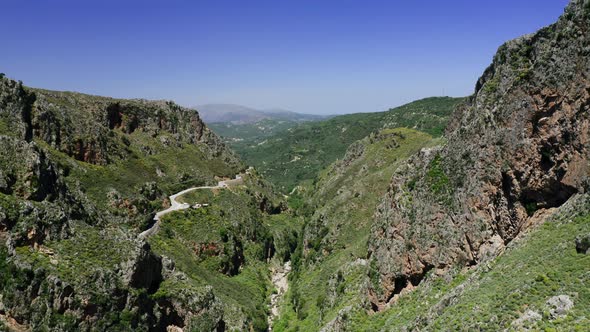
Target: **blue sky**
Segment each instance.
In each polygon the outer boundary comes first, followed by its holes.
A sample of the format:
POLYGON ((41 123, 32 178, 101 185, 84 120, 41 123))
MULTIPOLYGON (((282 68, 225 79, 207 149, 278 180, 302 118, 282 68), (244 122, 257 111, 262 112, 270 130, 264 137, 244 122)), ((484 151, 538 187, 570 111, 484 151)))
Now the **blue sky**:
POLYGON ((208 103, 235 103, 257 108, 283 108, 305 113, 325 114, 379 111, 420 98, 436 95, 464 96, 472 93, 476 80, 490 62, 497 48, 505 41, 536 30, 555 21, 566 6, 568 0, 499 0, 489 1, 457 0, 353 1, 349 0, 325 1, 175 1, 62 1, 23 1, 2 1, 2 19, 0 59, 0 71, 31 86, 59 90, 70 90, 107 96, 173 100, 183 105, 196 105, 208 103))

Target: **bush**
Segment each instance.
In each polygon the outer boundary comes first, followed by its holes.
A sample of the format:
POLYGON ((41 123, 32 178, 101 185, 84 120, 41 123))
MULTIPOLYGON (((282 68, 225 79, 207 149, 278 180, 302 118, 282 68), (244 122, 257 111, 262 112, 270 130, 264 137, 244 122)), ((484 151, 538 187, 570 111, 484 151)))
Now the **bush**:
POLYGON ((431 192, 437 196, 437 200, 441 203, 446 204, 450 204, 451 196, 452 192, 449 179, 444 170, 442 162, 442 158, 438 153, 431 162, 428 170, 426 176, 427 181, 429 185, 431 192))

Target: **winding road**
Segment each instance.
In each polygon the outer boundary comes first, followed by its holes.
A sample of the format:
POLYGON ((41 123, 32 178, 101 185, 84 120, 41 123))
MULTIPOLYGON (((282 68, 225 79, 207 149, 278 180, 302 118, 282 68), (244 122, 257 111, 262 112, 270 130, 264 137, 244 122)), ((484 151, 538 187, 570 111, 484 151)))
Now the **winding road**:
POLYGON ((154 224, 148 229, 139 234, 139 238, 146 238, 153 235, 159 231, 160 219, 163 216, 174 211, 182 210, 190 208, 190 204, 186 203, 180 203, 175 199, 185 194, 192 191, 202 189, 219 189, 228 187, 227 181, 236 181, 234 180, 227 180, 225 181, 219 181, 217 186, 205 186, 188 188, 173 195, 169 196, 171 206, 165 210, 157 212, 154 218, 154 224))

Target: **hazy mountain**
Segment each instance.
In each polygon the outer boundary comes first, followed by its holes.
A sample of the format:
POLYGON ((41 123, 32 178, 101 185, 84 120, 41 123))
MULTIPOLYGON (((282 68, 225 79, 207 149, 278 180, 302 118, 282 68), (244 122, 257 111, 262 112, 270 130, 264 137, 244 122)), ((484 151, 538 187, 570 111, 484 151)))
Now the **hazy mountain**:
POLYGON ((312 121, 327 118, 327 116, 307 114, 298 113, 286 110, 278 109, 271 109, 259 110, 240 105, 230 104, 207 104, 194 107, 199 113, 202 119, 207 123, 219 123, 246 124, 255 123, 262 120, 269 119, 273 120, 294 121, 300 122, 307 121, 312 121))

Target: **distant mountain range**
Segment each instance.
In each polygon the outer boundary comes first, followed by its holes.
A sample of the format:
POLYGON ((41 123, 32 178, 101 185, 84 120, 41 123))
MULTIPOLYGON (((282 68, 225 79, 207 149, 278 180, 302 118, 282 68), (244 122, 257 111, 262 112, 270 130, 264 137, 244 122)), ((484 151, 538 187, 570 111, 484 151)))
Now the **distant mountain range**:
POLYGON ((255 123, 263 120, 294 121, 298 122, 311 121, 315 121, 328 118, 328 116, 305 114, 279 109, 275 109, 259 110, 240 105, 230 104, 207 104, 194 107, 199 113, 205 123, 217 123, 246 124, 255 123))

